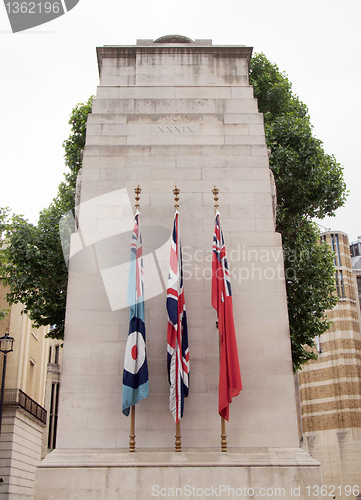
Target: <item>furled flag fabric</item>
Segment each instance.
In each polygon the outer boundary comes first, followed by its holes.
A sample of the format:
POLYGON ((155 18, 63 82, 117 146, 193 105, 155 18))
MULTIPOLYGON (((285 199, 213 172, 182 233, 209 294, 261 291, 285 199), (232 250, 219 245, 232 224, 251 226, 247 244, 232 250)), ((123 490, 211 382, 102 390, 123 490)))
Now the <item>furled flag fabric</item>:
POLYGON ((184 397, 188 397, 189 387, 189 354, 186 313, 184 296, 183 281, 182 256, 179 229, 179 214, 177 210, 174 219, 174 226, 173 230, 167 291, 167 305, 168 319, 167 342, 167 357, 168 377, 170 385, 170 410, 177 424, 183 415, 184 405, 184 397))
POLYGON ((234 324, 231 286, 223 234, 220 224, 219 217, 219 213, 217 210, 215 222, 215 228, 213 240, 212 265, 212 306, 216 309, 218 317, 218 326, 220 337, 220 358, 219 381, 219 415, 229 421, 229 406, 233 397, 237 396, 242 389, 242 385, 234 324))
POLYGON ((123 378, 122 409, 124 415, 128 416, 132 406, 148 396, 149 391, 148 386, 148 370, 146 354, 146 339, 144 309, 144 279, 142 249, 142 241, 139 223, 139 212, 137 211, 135 217, 135 223, 132 236, 131 247, 130 266, 128 286, 128 303, 130 307, 130 311, 129 332, 125 352, 123 378))

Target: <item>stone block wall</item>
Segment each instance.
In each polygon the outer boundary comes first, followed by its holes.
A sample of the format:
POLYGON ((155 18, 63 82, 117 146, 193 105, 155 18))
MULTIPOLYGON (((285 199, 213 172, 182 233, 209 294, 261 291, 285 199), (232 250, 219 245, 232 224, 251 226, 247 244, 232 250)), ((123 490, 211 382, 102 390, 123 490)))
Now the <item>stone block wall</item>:
POLYGON ((170 250, 169 239, 174 211, 173 190, 176 183, 180 191, 180 221, 185 277, 185 295, 188 319, 190 358, 190 396, 185 402, 185 412, 181 424, 183 449, 218 449, 220 441, 220 419, 218 413, 218 337, 215 312, 211 306, 210 259, 214 227, 213 186, 219 189, 221 219, 231 273, 236 331, 244 390, 232 403, 228 437, 229 447, 290 447, 299 445, 288 323, 281 238, 274 230, 272 195, 262 117, 248 82, 248 63, 252 50, 246 47, 217 47, 210 44, 160 44, 150 43, 127 47, 104 47, 98 49, 100 84, 88 123, 78 210, 79 231, 73 235, 60 402, 58 444, 59 449, 86 448, 127 449, 130 421, 120 413, 124 349, 128 332, 128 309, 125 302, 130 241, 133 224, 134 188, 139 184, 142 189, 140 205, 145 261, 147 349, 150 374, 150 396, 136 406, 137 447, 173 449, 175 425, 168 408, 169 389, 166 370, 166 342, 167 320, 165 292, 170 250))
POLYGON ((31 500, 33 496, 34 485, 36 469, 39 464, 41 456, 41 446, 44 427, 39 421, 21 409, 15 407, 11 408, 9 407, 4 410, 0 446, 0 477, 4 480, 0 484, 0 498, 14 500, 31 500))

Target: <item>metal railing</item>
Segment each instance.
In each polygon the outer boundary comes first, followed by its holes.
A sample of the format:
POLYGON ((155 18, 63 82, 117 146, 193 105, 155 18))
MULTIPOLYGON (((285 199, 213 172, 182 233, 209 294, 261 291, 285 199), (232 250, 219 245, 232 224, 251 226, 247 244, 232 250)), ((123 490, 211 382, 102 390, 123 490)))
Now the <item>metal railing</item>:
POLYGON ((4 406, 16 406, 20 407, 26 411, 45 425, 46 423, 47 413, 45 409, 20 389, 6 389, 4 392, 4 406))

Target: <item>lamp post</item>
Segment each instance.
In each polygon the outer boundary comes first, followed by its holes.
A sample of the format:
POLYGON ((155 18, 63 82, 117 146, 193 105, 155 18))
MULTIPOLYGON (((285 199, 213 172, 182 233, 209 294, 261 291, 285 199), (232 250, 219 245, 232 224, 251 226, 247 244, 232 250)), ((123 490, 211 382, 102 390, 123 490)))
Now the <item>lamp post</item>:
POLYGON ((4 353, 3 367, 2 380, 1 390, 0 405, 0 436, 1 434, 2 417, 3 411, 3 403, 5 383, 7 356, 8 353, 13 351, 14 338, 9 336, 8 331, 4 336, 0 338, 0 351, 4 353))

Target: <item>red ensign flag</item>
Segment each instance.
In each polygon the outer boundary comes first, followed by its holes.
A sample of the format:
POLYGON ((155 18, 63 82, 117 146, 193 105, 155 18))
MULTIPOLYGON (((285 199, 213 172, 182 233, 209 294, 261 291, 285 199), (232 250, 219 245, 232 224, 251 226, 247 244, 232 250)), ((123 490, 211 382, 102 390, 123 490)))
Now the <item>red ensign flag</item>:
POLYGON ((216 309, 218 317, 218 327, 220 335, 220 358, 219 381, 219 415, 229 422, 229 405, 234 397, 237 396, 242 389, 242 385, 233 316, 232 294, 227 260, 225 247, 222 230, 220 226, 219 215, 217 210, 215 222, 215 228, 213 240, 212 265, 212 306, 216 309))

